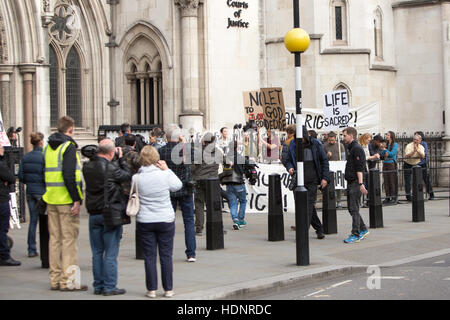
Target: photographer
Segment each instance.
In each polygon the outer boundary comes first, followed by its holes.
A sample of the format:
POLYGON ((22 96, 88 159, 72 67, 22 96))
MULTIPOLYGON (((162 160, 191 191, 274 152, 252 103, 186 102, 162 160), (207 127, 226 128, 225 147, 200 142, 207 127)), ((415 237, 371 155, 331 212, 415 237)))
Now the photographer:
POLYGON ((183 183, 183 187, 178 191, 170 193, 171 200, 175 213, 178 204, 180 204, 185 230, 185 240, 187 260, 189 262, 196 262, 196 245, 194 219, 194 204, 192 192, 193 183, 192 185, 191 167, 189 163, 192 158, 192 154, 186 154, 184 148, 188 146, 185 142, 185 140, 181 133, 181 129, 176 125, 171 125, 166 132, 168 143, 159 149, 160 159, 166 162, 169 167, 183 183), (187 160, 185 157, 191 158, 187 160))
POLYGON ((195 154, 201 155, 201 163, 195 163, 192 167, 192 174, 193 180, 197 182, 197 191, 194 196, 195 208, 195 227, 197 235, 201 235, 204 227, 204 209, 206 202, 206 186, 204 180, 212 178, 218 178, 219 164, 223 156, 221 151, 215 147, 215 136, 208 132, 203 137, 201 146, 196 150, 195 154))
POLYGON ((83 165, 83 173, 86 184, 86 204, 87 210, 90 215, 89 222, 89 230, 91 247, 93 256, 94 294, 102 294, 106 296, 124 294, 126 290, 117 288, 117 258, 119 250, 119 246, 122 235, 122 224, 127 222, 125 214, 127 200, 121 187, 121 183, 131 180, 131 174, 123 156, 121 148, 114 145, 113 141, 104 138, 99 144, 97 155, 83 153, 91 160, 83 165), (116 155, 118 158, 118 165, 112 161, 116 155))
MULTIPOLYGON (((308 210, 310 223, 316 231, 317 237, 319 239, 323 239, 325 238, 322 224, 317 214, 315 206, 317 198, 317 187, 319 184, 321 189, 325 188, 330 180, 329 175, 329 164, 327 156, 321 143, 316 139, 308 135, 305 125, 303 128, 303 136, 304 158, 304 183, 305 187, 308 191, 308 210)), ((286 164, 286 168, 289 173, 294 176, 295 171, 297 170, 296 149, 296 141, 294 138, 289 145, 289 156, 286 164)))
POLYGON ((235 230, 239 230, 246 225, 245 217, 246 203, 246 189, 244 177, 247 169, 250 165, 248 158, 244 158, 241 154, 238 154, 238 145, 237 141, 229 143, 229 149, 224 166, 224 171, 221 175, 221 183, 226 185, 226 189, 231 217, 233 221, 233 227, 235 230), (239 203, 239 211, 238 208, 238 201, 239 203))

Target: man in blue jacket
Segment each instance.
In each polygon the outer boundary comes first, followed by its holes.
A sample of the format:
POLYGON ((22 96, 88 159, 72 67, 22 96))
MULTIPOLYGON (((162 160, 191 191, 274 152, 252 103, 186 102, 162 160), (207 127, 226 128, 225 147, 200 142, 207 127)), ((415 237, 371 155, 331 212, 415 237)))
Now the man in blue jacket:
MULTIPOLYGON (((304 125, 303 128, 304 163, 304 185, 308 192, 308 206, 309 220, 316 232, 318 239, 325 239, 323 228, 315 207, 317 198, 317 187, 319 184, 321 189, 325 188, 330 180, 329 175, 329 164, 327 156, 323 147, 319 140, 309 136, 304 125)), ((296 150, 296 139, 293 139, 289 146, 289 156, 286 162, 286 169, 292 176, 297 169, 296 150)))
POLYGON ((38 256, 36 241, 36 230, 38 222, 38 214, 35 209, 35 205, 42 197, 46 190, 45 185, 45 166, 43 154, 44 135, 41 133, 31 133, 31 143, 33 146, 33 150, 24 156, 20 164, 18 177, 20 181, 26 185, 26 192, 27 202, 30 214, 30 222, 28 232, 28 257, 34 257, 38 256))

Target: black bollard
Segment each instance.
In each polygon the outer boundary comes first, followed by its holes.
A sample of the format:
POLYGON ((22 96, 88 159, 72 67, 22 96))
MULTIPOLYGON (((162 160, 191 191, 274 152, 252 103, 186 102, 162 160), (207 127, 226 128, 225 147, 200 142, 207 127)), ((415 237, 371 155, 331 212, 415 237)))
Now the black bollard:
POLYGON ((330 182, 328 183, 326 188, 322 190, 322 219, 324 231, 325 234, 334 234, 338 233, 337 230, 336 200, 334 172, 330 171, 330 182))
POLYGON ((412 218, 413 222, 421 222, 425 221, 424 201, 423 188, 422 167, 416 166, 412 168, 413 175, 412 188, 412 218))
POLYGON ((206 192, 206 232, 207 250, 211 250, 224 249, 224 237, 222 215, 221 190, 219 179, 215 178, 205 180, 206 192))
POLYGON ((370 228, 383 228, 383 213, 381 197, 381 187, 380 172, 377 168, 372 168, 369 172, 369 184, 368 186, 369 206, 370 228))
POLYGON ((283 204, 282 202, 281 179, 279 174, 270 174, 269 177, 268 212, 268 241, 285 241, 284 230, 283 204))
POLYGON ((39 233, 40 251, 41 267, 45 269, 50 267, 49 266, 49 240, 48 219, 48 215, 46 214, 39 214, 39 233))
POLYGON ((308 192, 305 187, 301 186, 296 188, 294 192, 295 204, 295 214, 296 236, 296 264, 299 266, 306 266, 310 264, 309 249, 309 228, 308 205, 308 192))
POLYGON ((141 239, 137 229, 137 222, 136 220, 135 237, 135 243, 136 259, 139 260, 144 260, 144 255, 143 255, 141 239))

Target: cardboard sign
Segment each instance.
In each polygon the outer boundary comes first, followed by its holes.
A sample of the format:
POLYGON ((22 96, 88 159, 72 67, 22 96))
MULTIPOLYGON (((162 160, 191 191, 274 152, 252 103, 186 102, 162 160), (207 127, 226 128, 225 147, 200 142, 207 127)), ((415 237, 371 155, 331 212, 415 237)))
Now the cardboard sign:
POLYGON ((6 147, 12 146, 11 145, 9 139, 8 139, 6 131, 4 127, 1 111, 0 112, 0 145, 6 147))
POLYGON ((264 124, 267 130, 277 130, 284 131, 286 130, 286 126, 285 109, 282 88, 261 88, 261 95, 264 111, 264 124))
POLYGON ((268 130, 280 130, 284 131, 286 128, 286 121, 284 101, 282 88, 263 88, 257 91, 243 92, 244 102, 244 110, 247 123, 250 120, 254 120, 259 128, 265 127, 268 130))
POLYGON ((332 130, 345 129, 348 125, 350 120, 349 111, 349 103, 348 94, 347 90, 341 90, 328 93, 324 94, 324 127, 328 130, 332 130))
POLYGON ((263 107, 261 103, 261 91, 252 91, 248 92, 243 92, 245 119, 247 123, 250 120, 254 120, 259 128, 264 127, 264 111, 263 107))

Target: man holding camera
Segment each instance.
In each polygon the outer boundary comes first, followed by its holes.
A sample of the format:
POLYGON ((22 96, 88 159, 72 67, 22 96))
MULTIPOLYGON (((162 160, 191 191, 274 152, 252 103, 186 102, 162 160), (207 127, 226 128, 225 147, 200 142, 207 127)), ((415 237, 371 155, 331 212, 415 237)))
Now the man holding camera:
POLYGON ((179 203, 181 208, 185 231, 185 240, 187 260, 189 262, 196 262, 196 245, 194 219, 193 182, 191 172, 192 154, 187 152, 185 140, 181 133, 181 129, 176 125, 171 125, 167 131, 166 129, 167 144, 159 149, 160 159, 166 162, 168 166, 177 176, 183 182, 183 186, 178 192, 171 192, 171 201, 175 212, 179 203))
POLYGON ((122 235, 122 226, 112 222, 115 217, 110 209, 113 205, 120 208, 125 212, 127 200, 121 187, 121 183, 131 180, 131 174, 123 156, 121 147, 116 148, 113 141, 108 139, 104 139, 99 143, 98 154, 90 157, 90 161, 84 164, 83 169, 83 173, 86 183, 86 207, 90 216, 89 219, 89 230, 91 247, 93 256, 92 261, 93 265, 94 287, 94 294, 107 296, 124 294, 126 290, 117 288, 117 258, 119 250, 119 246, 122 235), (118 166, 112 161, 117 154, 118 160, 118 166))
MULTIPOLYGON (((323 227, 319 218, 315 207, 317 198, 317 187, 319 184, 322 191, 327 185, 330 180, 329 175, 329 164, 327 156, 323 147, 320 141, 308 135, 308 133, 305 126, 303 126, 303 136, 304 158, 304 185, 308 192, 308 206, 309 220, 316 232, 318 239, 325 239, 323 227)), ((289 156, 286 162, 286 168, 290 175, 294 175, 297 169, 296 150, 296 141, 294 138, 289 145, 289 156)))

